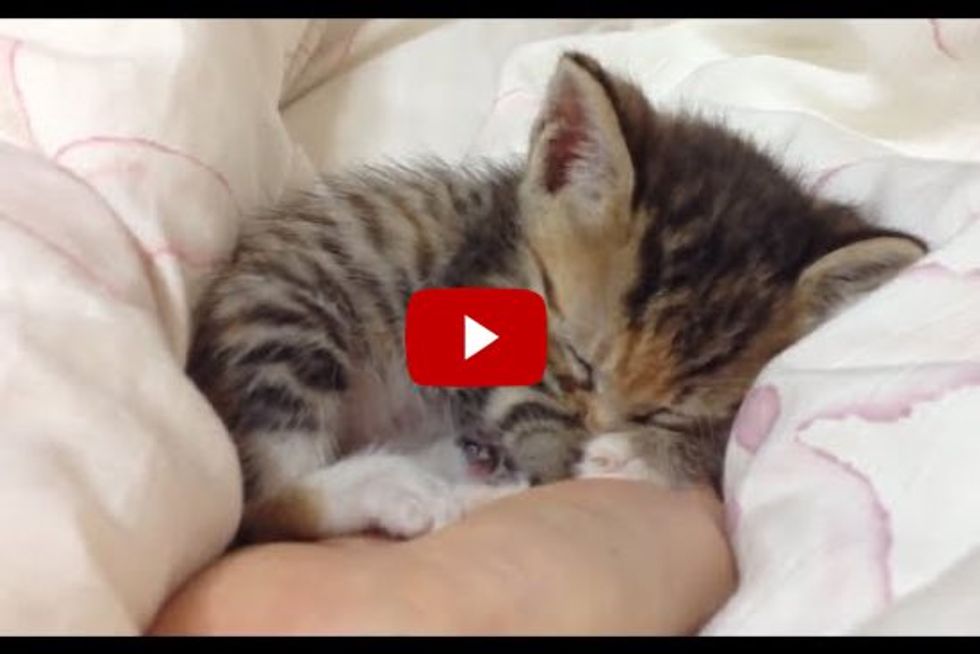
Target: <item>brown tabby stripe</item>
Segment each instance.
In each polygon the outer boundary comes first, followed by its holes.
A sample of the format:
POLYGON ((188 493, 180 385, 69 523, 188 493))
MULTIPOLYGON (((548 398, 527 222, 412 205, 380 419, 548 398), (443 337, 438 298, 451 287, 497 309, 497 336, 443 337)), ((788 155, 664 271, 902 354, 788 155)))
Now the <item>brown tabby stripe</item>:
POLYGON ((412 226, 415 239, 415 264, 418 275, 421 280, 427 279, 433 274, 435 265, 435 250, 429 235, 429 231, 421 224, 421 220, 409 203, 401 194, 385 190, 378 190, 412 226))
POLYGON ((399 268, 396 273, 397 280, 395 284, 398 296, 402 303, 402 314, 406 310, 407 305, 415 287, 412 283, 407 273, 403 270, 399 268))
POLYGON ((373 274, 369 273, 362 267, 351 266, 348 271, 350 281, 370 297, 384 324, 389 325, 396 325, 400 322, 399 313, 390 303, 385 286, 379 278, 373 274))
POLYGON ((514 270, 521 230, 513 214, 508 211, 509 205, 497 206, 493 216, 481 221, 467 225, 465 240, 467 246, 458 250, 448 264, 443 274, 443 283, 448 286, 459 286, 471 284, 478 280, 514 270))
POLYGON ((334 305, 326 305, 322 302, 313 301, 308 294, 291 291, 288 296, 289 300, 293 301, 311 314, 317 320, 317 330, 328 337, 336 346, 346 351, 351 348, 350 337, 352 329, 349 323, 338 318, 341 313, 341 307, 334 305))
POLYGON ((304 422, 304 416, 308 421, 307 403, 287 386, 264 381, 253 384, 244 394, 240 403, 238 403, 239 411, 233 413, 230 428, 241 433, 267 429, 271 427, 280 428, 295 427, 304 422))
MULTIPOLYGON (((350 283, 358 287, 370 297, 380 319, 387 324, 397 324, 398 317, 394 309, 388 301, 384 286, 376 276, 367 272, 361 267, 351 264, 345 267, 345 272, 350 283)), ((344 290, 342 285, 326 270, 315 261, 296 258, 296 261, 304 261, 308 272, 314 276, 316 292, 331 295, 331 300, 343 303, 343 309, 349 315, 358 316, 355 306, 350 295, 344 290)), ((293 275, 285 266, 270 265, 261 272, 283 278, 287 282, 291 281, 296 288, 306 288, 309 284, 293 275)))
POLYGON ((262 367, 272 364, 284 364, 297 380, 308 388, 318 391, 341 391, 347 388, 347 376, 343 368, 332 353, 321 345, 296 345, 277 340, 265 340, 249 348, 237 361, 237 365, 262 367))
POLYGON ((338 226, 336 221, 324 199, 316 193, 308 192, 298 193, 292 201, 284 205, 281 209, 272 212, 265 221, 271 223, 285 222, 290 223, 295 222, 322 229, 328 228, 332 231, 337 230, 338 226))
MULTIPOLYGON (((313 331, 319 328, 318 322, 305 307, 301 310, 266 303, 246 307, 240 315, 240 320, 246 323, 272 327, 296 327, 305 330, 313 331)), ((298 299, 298 295, 293 292, 295 303, 298 299)))
POLYGON ((323 268, 312 261, 307 261, 305 268, 312 275, 315 286, 311 289, 308 280, 296 275, 287 265, 268 265, 257 270, 269 279, 280 282, 286 296, 302 304, 304 308, 310 309, 312 307, 319 317, 326 312, 321 301, 317 296, 323 296, 328 302, 336 304, 343 314, 358 319, 359 315, 350 296, 340 283, 333 279, 323 268))
POLYGON ((346 200, 354 209, 358 217, 364 225, 370 240, 376 251, 385 253, 388 239, 382 223, 382 219, 376 207, 369 199, 357 192, 349 192, 344 195, 346 200))
POLYGON ((353 263, 352 257, 347 250, 341 243, 338 237, 332 234, 319 233, 314 242, 319 248, 319 252, 324 253, 332 257, 338 265, 344 268, 349 268, 353 263))
POLYGON ((449 195, 454 213, 460 216, 465 216, 471 209, 463 193, 451 179, 445 183, 445 187, 449 195))
POLYGON ((660 285, 661 263, 660 229, 658 225, 650 224, 644 231, 638 251, 638 271, 633 285, 625 297, 625 305, 627 316, 631 325, 636 326, 643 317, 649 302, 658 290, 660 285))
MULTIPOLYGON (((750 305, 746 302, 746 310, 748 314, 735 333, 721 343, 709 341, 717 341, 719 337, 716 332, 710 331, 710 325, 704 332, 686 342, 682 339, 677 345, 679 350, 685 354, 682 360, 687 363, 680 368, 678 378, 707 375, 735 360, 743 353, 753 338, 757 336, 770 317, 770 303, 761 301, 750 305), (706 348, 706 341, 715 348, 715 352, 705 357, 702 353, 706 348)), ((704 317, 711 317, 710 312, 704 317)))
POLYGON ((294 304, 299 305, 299 309, 264 303, 247 308, 241 316, 243 322, 274 327, 294 327, 302 330, 327 336, 329 340, 345 352, 349 346, 345 326, 320 304, 312 301, 298 290, 289 289, 287 299, 294 304))
POLYGON ((571 428, 579 425, 578 420, 573 416, 542 402, 533 400, 527 400, 512 405, 502 419, 498 420, 497 427, 503 432, 509 432, 522 423, 546 421, 557 423, 565 427, 571 428))

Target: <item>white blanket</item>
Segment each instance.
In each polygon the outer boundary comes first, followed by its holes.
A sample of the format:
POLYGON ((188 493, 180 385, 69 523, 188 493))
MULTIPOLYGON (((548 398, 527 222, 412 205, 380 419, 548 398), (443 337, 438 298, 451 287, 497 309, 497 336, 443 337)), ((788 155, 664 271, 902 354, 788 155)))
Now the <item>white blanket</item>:
POLYGON ((829 196, 855 200, 882 224, 914 230, 936 249, 929 259, 784 354, 764 371, 737 421, 725 473, 732 533, 742 577, 738 592, 705 633, 975 632, 980 595, 964 583, 980 570, 980 489, 973 480, 980 452, 972 427, 980 417, 980 226, 980 96, 975 91, 980 64, 980 23, 972 21, 1 21, 0 26, 0 150, 0 519, 9 528, 0 543, 0 633, 139 633, 169 592, 222 550, 233 530, 240 505, 238 468, 219 420, 181 372, 189 335, 189 314, 207 271, 228 253, 244 215, 320 169, 425 151, 454 158, 519 153, 553 62, 563 48, 579 47, 638 80, 661 107, 696 106, 755 137, 829 196))

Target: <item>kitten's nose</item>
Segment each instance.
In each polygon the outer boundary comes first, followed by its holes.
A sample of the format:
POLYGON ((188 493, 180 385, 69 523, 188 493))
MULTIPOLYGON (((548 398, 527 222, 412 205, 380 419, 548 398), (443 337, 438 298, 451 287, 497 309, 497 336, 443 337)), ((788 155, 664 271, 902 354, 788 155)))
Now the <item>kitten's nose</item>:
POLYGON ((608 411, 601 406, 593 404, 588 409, 583 420, 588 431, 594 433, 602 433, 613 429, 615 421, 608 411))

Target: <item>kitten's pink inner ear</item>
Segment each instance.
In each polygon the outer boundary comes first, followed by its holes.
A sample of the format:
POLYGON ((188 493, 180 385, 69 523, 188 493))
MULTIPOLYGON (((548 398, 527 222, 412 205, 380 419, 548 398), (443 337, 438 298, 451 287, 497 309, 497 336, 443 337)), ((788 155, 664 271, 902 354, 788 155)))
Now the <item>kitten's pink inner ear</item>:
POLYGON ((544 160, 545 164, 544 179, 546 190, 550 193, 556 193, 568 183, 570 169, 574 162, 583 157, 583 145, 586 141, 587 119, 580 92, 567 78, 561 85, 551 102, 553 103, 549 110, 546 126, 553 125, 554 133, 548 138, 544 160))
POLYGON ((592 227, 599 227, 599 218, 619 214, 620 204, 632 193, 633 175, 632 164, 613 100, 600 79, 571 59, 562 59, 550 81, 546 97, 532 133, 529 165, 528 192, 556 200, 560 195, 562 205, 580 217, 593 216, 592 227))

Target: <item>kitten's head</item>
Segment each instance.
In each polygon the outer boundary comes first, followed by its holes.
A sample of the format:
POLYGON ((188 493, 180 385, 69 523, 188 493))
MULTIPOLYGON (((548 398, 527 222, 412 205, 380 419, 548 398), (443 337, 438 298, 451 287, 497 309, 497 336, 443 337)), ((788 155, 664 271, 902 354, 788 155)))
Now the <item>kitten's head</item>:
POLYGON ((850 208, 816 199, 750 143, 718 127, 690 117, 664 115, 654 110, 636 86, 609 73, 586 55, 574 53, 561 57, 532 134, 521 198, 529 245, 544 274, 544 289, 549 303, 555 351, 553 369, 593 430, 602 431, 643 423, 731 419, 744 392, 768 360, 847 303, 877 287, 925 253, 925 246, 914 237, 872 227, 850 208))

